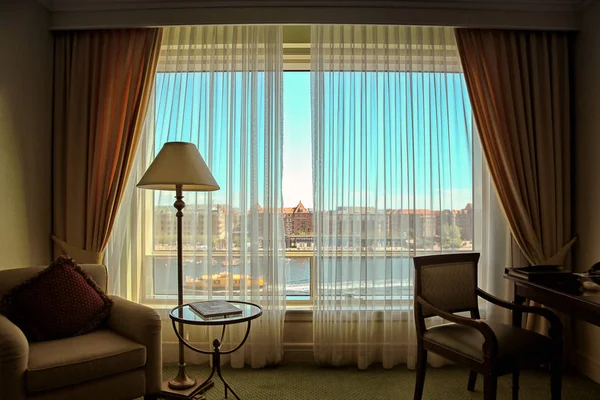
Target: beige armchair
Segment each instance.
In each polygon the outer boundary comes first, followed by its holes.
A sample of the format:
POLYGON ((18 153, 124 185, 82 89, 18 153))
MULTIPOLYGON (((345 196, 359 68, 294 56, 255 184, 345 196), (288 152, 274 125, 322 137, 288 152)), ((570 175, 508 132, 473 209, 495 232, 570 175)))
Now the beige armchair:
MULTIPOLYGON (((162 376, 161 331, 161 320, 153 309, 111 295, 114 302, 107 327, 85 335, 53 341, 29 343, 20 329, 0 314, 0 400, 16 400, 31 399, 40 400, 53 399, 68 400, 72 399, 101 400, 131 399, 142 396, 149 398, 160 392, 162 376)), ((41 271, 44 266, 0 271, 0 297, 7 293, 10 289, 41 271)), ((107 287, 107 271, 105 265, 90 265, 81 266, 104 291, 107 287)))

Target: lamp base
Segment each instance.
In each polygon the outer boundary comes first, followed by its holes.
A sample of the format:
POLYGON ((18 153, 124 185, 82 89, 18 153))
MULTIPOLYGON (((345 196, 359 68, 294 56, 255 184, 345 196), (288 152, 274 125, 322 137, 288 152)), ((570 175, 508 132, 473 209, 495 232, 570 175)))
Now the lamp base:
POLYGON ((179 364, 177 376, 168 382, 169 388, 176 390, 183 390, 195 386, 196 382, 195 378, 189 377, 185 370, 186 364, 179 364))

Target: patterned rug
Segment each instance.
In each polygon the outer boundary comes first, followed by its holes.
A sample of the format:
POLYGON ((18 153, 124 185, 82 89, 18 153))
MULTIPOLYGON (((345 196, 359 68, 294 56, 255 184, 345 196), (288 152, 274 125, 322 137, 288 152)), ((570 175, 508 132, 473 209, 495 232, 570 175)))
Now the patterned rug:
MULTIPOLYGON (((363 399, 374 400, 393 399, 397 400, 412 399, 416 373, 402 366, 389 370, 373 367, 361 372, 355 368, 324 368, 309 364, 291 364, 266 369, 254 370, 249 368, 239 369, 223 368, 223 375, 242 400, 265 399, 291 400, 314 399, 363 399)), ((440 400, 465 400, 483 399, 482 387, 483 379, 479 376, 475 393, 466 390, 468 374, 468 370, 455 366, 449 366, 441 368, 428 368, 423 399, 440 400)), ((563 400, 600 400, 600 385, 581 375, 567 374, 563 381, 563 400)), ((524 371, 521 375, 520 400, 550 399, 550 375, 544 371, 524 371)), ((508 375, 501 378, 498 385, 498 400, 511 399, 511 379, 508 375)), ((214 387, 206 393, 206 400, 224 399, 224 392, 222 383, 217 379, 214 387)), ((188 373, 200 380, 208 375, 210 369, 205 365, 199 366, 189 365, 188 373)), ((164 370, 165 380, 176 375, 176 365, 165 365, 164 370)), ((228 399, 235 399, 230 393, 228 399)))

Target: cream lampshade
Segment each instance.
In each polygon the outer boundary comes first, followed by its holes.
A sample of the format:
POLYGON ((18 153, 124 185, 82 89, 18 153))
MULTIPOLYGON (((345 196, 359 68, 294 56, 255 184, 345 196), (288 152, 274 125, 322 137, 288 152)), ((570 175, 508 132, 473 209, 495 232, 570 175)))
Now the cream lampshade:
POLYGON ((139 188, 159 190, 174 190, 176 186, 181 185, 181 190, 186 191, 212 191, 219 190, 220 188, 199 152, 195 144, 184 142, 166 142, 154 160, 137 185, 139 188))
MULTIPOLYGON (((184 204, 182 191, 214 191, 220 189, 213 176, 200 154, 197 148, 193 143, 179 142, 166 142, 136 186, 140 188, 156 190, 174 190, 176 199, 174 206, 177 211, 177 269, 179 315, 182 319, 183 291, 183 260, 182 237, 182 221, 184 204)), ((163 385, 162 397, 169 397, 173 394, 169 390, 180 391, 190 389, 197 385, 196 380, 188 376, 185 369, 184 347, 180 340, 179 345, 179 367, 177 376, 168 382, 167 386, 163 385)), ((212 386, 212 381, 203 383, 203 388, 193 389, 203 391, 212 386)), ((183 335, 183 324, 179 322, 179 333, 183 335)), ((172 395, 176 398, 182 398, 181 393, 172 395)))

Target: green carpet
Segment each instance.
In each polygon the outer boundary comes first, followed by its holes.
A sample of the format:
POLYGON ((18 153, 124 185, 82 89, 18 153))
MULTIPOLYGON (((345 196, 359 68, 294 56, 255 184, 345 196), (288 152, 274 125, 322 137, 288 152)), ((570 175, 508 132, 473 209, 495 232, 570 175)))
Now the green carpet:
MULTIPOLYGON (((390 370, 374 367, 361 372, 355 368, 323 368, 308 364, 291 364, 266 369, 254 370, 249 368, 239 369, 224 368, 223 375, 242 400, 263 399, 293 400, 308 399, 413 399, 415 372, 401 366, 390 370)), ((479 376, 475 393, 467 391, 468 370, 455 366, 449 366, 441 368, 428 368, 423 399, 448 400, 483 399, 482 387, 483 379, 479 376)), ((581 375, 567 374, 563 380, 563 400, 600 400, 600 385, 581 375)), ((549 374, 544 371, 524 371, 521 375, 520 400, 550 399, 550 383, 549 374)), ((498 400, 511 399, 511 379, 508 375, 501 378, 498 385, 498 400)), ((207 400, 224 399, 224 393, 222 383, 217 379, 214 387, 206 393, 207 400)), ((190 365, 188 369, 189 374, 201 380, 210 372, 206 365, 198 366, 190 365)), ((165 365, 164 370, 164 378, 169 379, 176 374, 176 365, 165 365)), ((229 399, 235 399, 230 394, 229 399)))

